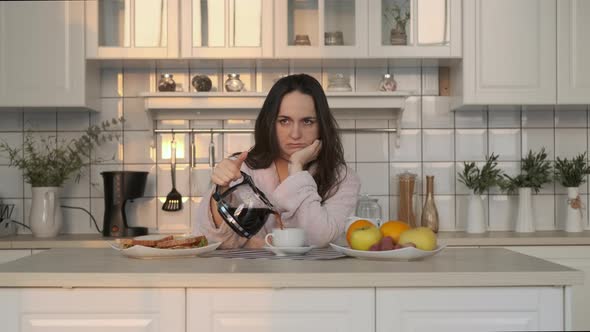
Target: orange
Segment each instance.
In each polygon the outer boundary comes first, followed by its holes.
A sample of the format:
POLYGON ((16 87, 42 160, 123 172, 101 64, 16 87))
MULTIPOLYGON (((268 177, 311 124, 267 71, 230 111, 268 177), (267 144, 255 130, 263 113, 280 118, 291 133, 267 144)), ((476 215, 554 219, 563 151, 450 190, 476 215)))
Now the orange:
POLYGON ((367 220, 361 219, 359 219, 355 221, 348 227, 346 234, 346 238, 348 243, 350 244, 351 236, 352 232, 357 229, 364 227, 375 227, 375 225, 371 222, 367 220))
POLYGON ((402 221, 387 221, 380 226, 380 230, 383 236, 388 236, 392 238, 393 238, 395 243, 398 243, 401 233, 411 228, 408 224, 402 221))

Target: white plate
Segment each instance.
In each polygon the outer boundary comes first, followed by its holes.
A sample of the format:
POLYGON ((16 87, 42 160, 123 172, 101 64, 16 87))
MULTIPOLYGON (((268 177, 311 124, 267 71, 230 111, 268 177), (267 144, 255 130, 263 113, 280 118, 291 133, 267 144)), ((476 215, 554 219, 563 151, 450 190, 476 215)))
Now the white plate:
POLYGON ((312 246, 298 247, 277 247, 265 246, 264 248, 265 250, 273 252, 275 255, 279 256, 300 255, 306 254, 308 252, 313 248, 312 246))
POLYGON ((408 247, 399 249, 384 251, 369 251, 355 250, 348 247, 345 247, 330 243, 330 246, 337 251, 348 256, 364 259, 391 260, 406 261, 419 259, 434 255, 443 250, 447 245, 439 245, 435 250, 429 251, 422 250, 412 247, 408 247))
POLYGON ((109 242, 110 246, 119 251, 125 256, 135 258, 149 259, 150 258, 175 257, 189 257, 201 255, 215 250, 222 242, 211 243, 206 246, 197 248, 177 249, 163 249, 136 245, 126 249, 119 248, 118 245, 109 242))

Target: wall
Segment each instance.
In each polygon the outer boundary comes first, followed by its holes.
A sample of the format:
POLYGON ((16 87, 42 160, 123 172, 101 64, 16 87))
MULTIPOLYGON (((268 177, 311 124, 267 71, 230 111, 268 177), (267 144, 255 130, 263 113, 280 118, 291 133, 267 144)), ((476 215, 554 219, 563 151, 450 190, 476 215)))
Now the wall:
MULTIPOLYGON (((399 90, 409 90, 418 95, 409 98, 403 118, 401 147, 396 149, 394 135, 374 133, 345 133, 343 138, 347 162, 362 177, 363 191, 379 198, 385 215, 395 219, 398 203, 396 175, 406 170, 422 175, 434 174, 436 199, 442 230, 461 230, 465 228, 468 191, 457 179, 456 172, 461 170, 463 161, 483 161, 486 154, 494 152, 501 155, 501 166, 513 175, 518 171, 520 157, 530 149, 546 147, 552 161, 556 156, 569 157, 588 150, 588 107, 484 107, 467 111, 450 112, 448 98, 429 95, 432 89, 420 88, 436 80, 436 70, 416 68, 405 69, 398 79, 399 90)), ((170 213, 161 210, 162 203, 170 189, 170 166, 161 153, 170 153, 161 147, 170 137, 154 138, 139 92, 154 91, 156 74, 162 70, 129 66, 124 68, 104 69, 102 75, 102 109, 101 113, 75 112, 53 109, 38 111, 25 109, 1 113, 0 137, 12 145, 22 144, 25 131, 32 130, 35 137, 46 137, 60 141, 80 135, 83 127, 123 115, 128 120, 118 133, 122 135, 122 142, 103 145, 92 153, 107 160, 90 167, 78 184, 71 180, 64 186, 61 204, 82 207, 90 210, 102 228, 103 200, 101 172, 111 170, 141 170, 150 172, 145 198, 137 200, 128 208, 130 223, 149 227, 151 232, 187 232, 201 194, 209 185, 208 148, 211 137, 207 134, 197 136, 199 165, 191 170, 188 166, 188 136, 177 135, 176 139, 184 143, 184 157, 180 158, 177 173, 177 187, 186 199, 182 212, 170 213)), ((13 219, 27 223, 31 200, 30 186, 24 182, 20 170, 8 167, 5 156, 0 156, 0 195, 6 203, 16 204, 13 219)), ((538 229, 559 229, 565 216, 565 189, 552 183, 533 197, 538 229)), ((511 230, 516 216, 517 197, 503 195, 494 189, 485 199, 490 230, 511 230)), ((157 123, 158 127, 186 128, 190 127, 219 128, 253 127, 253 120, 191 121, 178 120, 157 123)), ((218 160, 229 153, 246 149, 252 142, 250 135, 229 134, 224 137, 214 134, 218 160)), ((92 233, 96 231, 88 216, 78 210, 65 210, 65 233, 92 233)), ((350 128, 383 127, 384 120, 360 120, 338 119, 341 126, 350 128)), ((178 83, 186 88, 193 71, 187 68, 172 70, 178 83)), ((588 183, 582 186, 584 206, 588 206, 588 183)), ((417 192, 423 193, 421 181, 417 192)), ((28 233, 22 227, 19 232, 28 233)))

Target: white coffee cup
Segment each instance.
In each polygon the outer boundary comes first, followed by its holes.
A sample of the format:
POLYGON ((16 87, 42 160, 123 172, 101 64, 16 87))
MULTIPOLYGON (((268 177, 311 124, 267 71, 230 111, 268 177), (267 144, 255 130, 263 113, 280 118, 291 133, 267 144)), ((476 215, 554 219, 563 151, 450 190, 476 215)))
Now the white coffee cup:
POLYGON ((273 247, 301 247, 305 246, 305 236, 303 228, 288 228, 282 229, 276 228, 270 233, 265 236, 265 242, 268 246, 273 247))

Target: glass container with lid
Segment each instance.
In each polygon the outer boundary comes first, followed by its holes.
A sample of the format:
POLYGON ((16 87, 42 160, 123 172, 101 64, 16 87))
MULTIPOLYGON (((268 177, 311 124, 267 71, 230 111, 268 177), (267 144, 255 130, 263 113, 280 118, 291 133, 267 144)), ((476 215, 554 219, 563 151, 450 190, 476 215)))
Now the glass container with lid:
POLYGON ((399 181, 399 196, 398 215, 398 219, 407 223, 413 228, 417 226, 416 221, 414 210, 414 189, 415 191, 416 174, 408 172, 405 172, 398 175, 399 181))
POLYGON ((370 219, 374 221, 378 224, 380 224, 382 220, 382 209, 379 203, 377 198, 373 198, 365 193, 360 196, 356 207, 356 211, 355 216, 366 219, 370 219))

